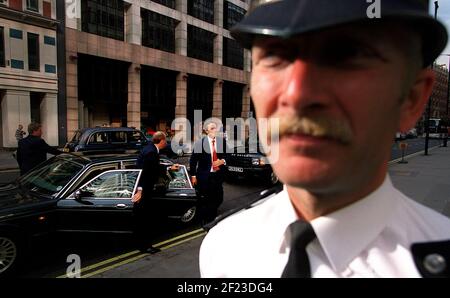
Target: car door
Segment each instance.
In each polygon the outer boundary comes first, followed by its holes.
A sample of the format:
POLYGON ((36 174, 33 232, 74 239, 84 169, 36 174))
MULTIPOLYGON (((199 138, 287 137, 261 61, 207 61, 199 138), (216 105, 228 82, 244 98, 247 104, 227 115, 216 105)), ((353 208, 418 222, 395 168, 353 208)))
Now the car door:
POLYGON ((133 229, 133 204, 131 201, 132 195, 136 192, 137 182, 141 174, 141 170, 137 169, 128 169, 124 170, 112 170, 101 173, 74 192, 65 199, 60 200, 57 205, 59 222, 58 227, 60 231, 80 231, 103 232, 131 232, 133 229))

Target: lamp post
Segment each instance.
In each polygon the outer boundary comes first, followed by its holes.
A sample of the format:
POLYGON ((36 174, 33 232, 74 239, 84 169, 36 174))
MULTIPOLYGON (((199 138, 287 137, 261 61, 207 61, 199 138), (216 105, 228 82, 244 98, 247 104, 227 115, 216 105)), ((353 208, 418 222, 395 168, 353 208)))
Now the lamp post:
POLYGON ((443 137, 443 147, 447 147, 448 135, 448 129, 450 125, 449 111, 450 91, 450 54, 440 54, 443 56, 448 56, 449 58, 449 64, 447 78, 447 90, 446 103, 445 120, 444 122, 446 131, 444 132, 443 137))
MULTIPOLYGON (((429 124, 431 109, 431 98, 430 98, 427 104, 426 114, 425 125, 425 134, 426 132, 425 141, 425 151, 424 155, 426 156, 428 155, 429 139, 429 128, 430 122, 429 124)), ((437 12, 439 7, 438 2, 439 1, 434 1, 435 9, 434 18, 437 19, 437 12)), ((432 68, 433 70, 435 62, 433 63, 432 68)))

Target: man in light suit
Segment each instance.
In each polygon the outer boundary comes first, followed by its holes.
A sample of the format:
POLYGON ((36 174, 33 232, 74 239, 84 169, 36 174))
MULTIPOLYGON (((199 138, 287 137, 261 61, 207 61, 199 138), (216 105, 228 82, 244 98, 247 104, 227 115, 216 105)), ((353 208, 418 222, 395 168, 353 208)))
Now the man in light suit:
POLYGON ((213 122, 206 122, 204 129, 207 135, 195 143, 193 153, 190 159, 190 172, 192 183, 198 190, 202 198, 201 211, 204 224, 215 219, 217 215, 217 211, 223 200, 223 188, 225 157, 225 146, 223 138, 217 137, 217 125, 213 122))

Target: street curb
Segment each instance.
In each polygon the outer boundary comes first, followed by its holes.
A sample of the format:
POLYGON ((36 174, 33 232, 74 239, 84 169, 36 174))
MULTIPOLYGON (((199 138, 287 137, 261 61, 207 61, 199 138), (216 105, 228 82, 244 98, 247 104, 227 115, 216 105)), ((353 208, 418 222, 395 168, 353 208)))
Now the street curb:
MULTIPOLYGON (((404 156, 404 159, 409 159, 416 156, 423 154, 424 154, 425 150, 421 150, 423 151, 420 151, 404 156)), ((389 165, 397 164, 398 162, 402 160, 402 158, 397 158, 397 159, 389 161, 388 164, 389 165)), ((429 151, 439 148, 444 146, 441 144, 430 148, 429 147, 429 151)))

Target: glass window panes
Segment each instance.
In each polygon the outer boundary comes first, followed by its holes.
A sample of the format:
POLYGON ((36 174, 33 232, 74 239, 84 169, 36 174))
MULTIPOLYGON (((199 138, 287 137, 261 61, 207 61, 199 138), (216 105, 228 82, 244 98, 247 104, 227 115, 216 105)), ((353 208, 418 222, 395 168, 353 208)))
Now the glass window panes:
POLYGON ((148 10, 143 9, 141 10, 142 22, 142 45, 153 48, 158 49, 165 51, 175 53, 175 28, 178 22, 174 19, 168 17, 148 10))
POLYGON ((134 132, 128 132, 128 142, 131 143, 143 143, 145 139, 145 138, 141 133, 137 131, 132 131, 134 132))
POLYGON ((36 71, 40 71, 39 47, 39 35, 31 33, 27 33, 28 39, 28 60, 29 70, 36 71))
POLYGON ((110 139, 111 143, 126 143, 127 141, 126 136, 126 132, 122 131, 119 131, 115 132, 111 132, 110 135, 110 139))
POLYGON ((86 197, 93 198, 116 198, 131 199, 136 183, 137 179, 139 175, 139 171, 114 171, 110 172, 107 172, 99 176, 82 188, 82 192, 84 193, 86 197))
POLYGON ((91 144, 103 144, 108 143, 107 134, 106 132, 98 132, 100 133, 95 133, 89 138, 88 143, 91 144))
POLYGON ((185 166, 180 166, 178 170, 177 171, 168 169, 168 173, 170 177, 170 181, 168 187, 170 189, 183 189, 192 188, 192 186, 190 183, 189 177, 185 166))
POLYGON ((229 39, 224 37, 223 40, 223 65, 239 69, 243 69, 244 63, 244 54, 243 49, 239 44, 238 42, 232 39, 229 39))
POLYGON ((225 29, 229 29, 235 25, 237 23, 241 21, 244 16, 246 12, 244 9, 227 1, 224 1, 224 14, 223 18, 224 22, 223 26, 225 29))
POLYGON ((38 12, 39 11, 38 0, 28 0, 26 1, 27 7, 27 9, 30 10, 38 12))
POLYGON ((214 22, 214 0, 188 0, 188 14, 194 17, 210 23, 213 24, 214 22))
POLYGON ((35 168, 20 181, 21 186, 27 189, 47 195, 52 195, 60 191, 84 166, 76 162, 64 159, 55 159, 52 161, 48 161, 45 165, 35 168))
MULTIPOLYGON (((168 7, 174 9, 175 9, 175 0, 152 0, 152 1, 168 7)), ((184 1, 186 0, 182 0, 184 1)))
POLYGON ((4 28, 2 27, 0 27, 0 67, 4 67, 5 65, 5 51, 4 34, 4 28))
POLYGON ((119 40, 124 40, 124 6, 122 0, 86 0, 81 2, 81 14, 82 30, 86 32, 95 34, 119 40))
POLYGON ((188 38, 187 53, 188 57, 190 57, 210 62, 213 62, 214 54, 214 40, 215 34, 206 30, 190 25, 188 25, 188 38))

